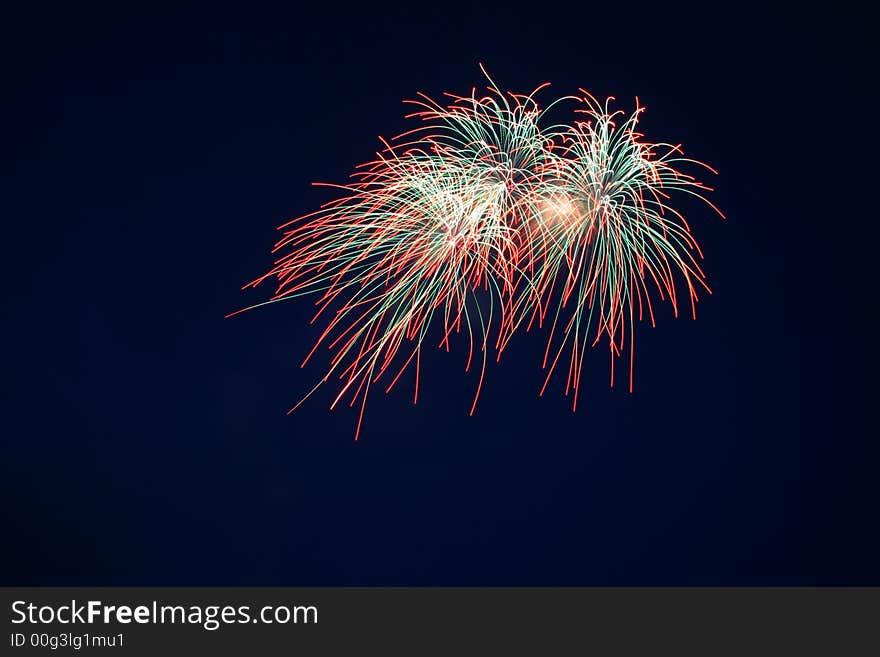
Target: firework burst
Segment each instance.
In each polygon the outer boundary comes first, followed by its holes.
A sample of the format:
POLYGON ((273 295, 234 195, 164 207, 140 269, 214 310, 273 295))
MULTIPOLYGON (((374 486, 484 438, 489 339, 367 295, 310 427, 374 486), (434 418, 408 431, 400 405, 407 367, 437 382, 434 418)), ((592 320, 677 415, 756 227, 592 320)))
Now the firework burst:
POLYGON ((628 117, 587 95, 559 99, 542 110, 533 94, 505 93, 491 82, 486 95, 448 96, 446 106, 420 94, 410 115, 422 123, 384 143, 375 160, 359 167, 348 184, 332 185, 340 194, 317 211, 282 225, 275 266, 248 286, 275 279, 276 292, 266 304, 306 295, 315 298, 314 322, 323 321, 323 330, 302 365, 323 345, 332 352, 330 366, 312 392, 333 376, 340 386, 331 408, 343 400, 361 407, 355 436, 359 436, 367 395, 374 384, 390 391, 409 367, 415 370, 414 402, 419 398, 420 354, 436 327, 439 345, 449 351, 453 335, 464 334, 467 345, 466 371, 479 362, 479 376, 471 409, 473 413, 484 379, 490 349, 499 357, 518 327, 549 326, 543 391, 560 361, 568 361, 566 393, 573 392, 575 406, 586 346, 608 341, 614 385, 614 359, 629 350, 631 390, 634 322, 646 316, 654 323, 652 292, 679 312, 678 283, 683 282, 692 311, 700 290, 708 291, 698 261, 702 256, 684 217, 669 204, 672 192, 686 192, 702 198, 708 188, 675 167, 698 163, 683 156, 678 146, 645 143, 637 129, 640 106, 628 117), (576 118, 571 124, 551 124, 547 112, 561 101, 577 102, 576 118))
POLYGON ((560 178, 553 183, 553 199, 539 216, 541 245, 536 289, 540 299, 535 306, 543 321, 554 286, 561 291, 552 318, 551 329, 543 364, 548 371, 541 393, 568 347, 566 393, 572 392, 575 407, 586 345, 594 346, 606 339, 611 357, 611 385, 614 385, 615 360, 626 349, 629 353, 629 385, 632 392, 634 322, 647 316, 653 327, 655 320, 652 289, 660 300, 669 300, 676 317, 679 311, 678 283, 682 283, 693 316, 700 291, 711 293, 698 262, 703 256, 684 216, 669 203, 675 193, 693 194, 721 214, 702 194, 712 190, 676 167, 694 165, 715 171, 700 162, 684 157, 679 145, 646 143, 636 127, 643 108, 638 105, 630 115, 610 109, 611 97, 603 105, 583 90, 578 113, 585 116, 562 135, 560 178), (561 334, 558 347, 554 349, 554 338, 561 334))

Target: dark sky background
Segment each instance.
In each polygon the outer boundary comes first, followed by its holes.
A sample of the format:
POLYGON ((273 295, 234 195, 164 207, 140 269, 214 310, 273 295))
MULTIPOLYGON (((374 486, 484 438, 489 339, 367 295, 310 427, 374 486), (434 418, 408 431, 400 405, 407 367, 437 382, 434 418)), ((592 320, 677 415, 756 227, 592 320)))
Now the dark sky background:
POLYGON ((2 193, 4 293, 2 428, 3 584, 675 584, 880 584, 876 397, 876 74, 867 18, 845 10, 708 4, 688 10, 665 4, 545 2, 495 8, 432 2, 403 9, 318 3, 263 11, 250 2, 231 9, 215 3, 173 10, 25 3, 2 19, 2 193), (730 218, 724 222, 697 205, 687 205, 714 293, 699 304, 697 322, 661 313, 658 328, 639 331, 635 393, 607 386, 607 352, 590 352, 579 411, 572 414, 560 382, 539 399, 541 336, 519 336, 489 376, 475 417, 466 412, 477 379, 463 374, 464 349, 425 355, 419 405, 413 406, 408 381, 389 396, 372 396, 361 441, 353 442, 355 411, 328 411, 329 388, 290 417, 284 413, 322 374, 321 365, 298 369, 314 338, 308 300, 280 304, 225 321, 224 314, 267 297, 270 287, 244 294, 239 287, 268 268, 276 226, 330 198, 311 181, 341 181, 376 150, 378 134, 392 136, 407 126, 401 101, 417 93, 467 92, 480 81, 479 60, 504 87, 524 92, 549 79, 558 95, 584 87, 630 108, 634 95, 648 108, 641 125, 652 140, 682 142, 689 154, 716 167, 714 200, 730 218))

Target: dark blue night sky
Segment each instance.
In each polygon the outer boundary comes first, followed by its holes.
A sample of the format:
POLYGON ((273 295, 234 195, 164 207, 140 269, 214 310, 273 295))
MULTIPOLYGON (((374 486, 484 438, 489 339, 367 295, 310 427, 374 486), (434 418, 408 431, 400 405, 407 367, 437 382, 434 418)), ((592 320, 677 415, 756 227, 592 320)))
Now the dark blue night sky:
POLYGON ((2 498, 3 584, 583 584, 880 584, 877 429, 868 405, 876 400, 876 157, 874 75, 867 20, 840 8, 831 13, 762 4, 760 10, 706 4, 701 8, 550 2, 500 8, 435 3, 403 9, 323 5, 263 10, 248 2, 233 10, 214 3, 163 12, 153 7, 26 3, 0 21, 4 90, 1 194, 4 258, 2 498), (418 406, 411 404, 411 379, 390 395, 370 398, 361 442, 352 442, 356 411, 328 412, 329 388, 289 417, 284 413, 322 374, 320 366, 298 369, 315 335, 308 301, 279 304, 226 321, 223 316, 270 293, 238 289, 269 266, 276 225, 329 199, 312 181, 339 181, 376 151, 378 134, 392 136, 406 127, 404 97, 468 91, 481 81, 478 60, 506 87, 527 92, 548 79, 560 95, 583 86, 628 108, 636 94, 647 109, 641 125, 652 140, 677 142, 718 170, 713 199, 730 218, 725 222, 697 205, 687 207, 714 294, 699 303, 697 322, 661 311, 658 328, 638 332, 635 393, 607 386, 607 351, 589 353, 579 412, 572 414, 560 380, 540 399, 542 336, 519 335, 489 376, 475 417, 466 416, 476 377, 463 374, 465 350, 426 354, 418 406))

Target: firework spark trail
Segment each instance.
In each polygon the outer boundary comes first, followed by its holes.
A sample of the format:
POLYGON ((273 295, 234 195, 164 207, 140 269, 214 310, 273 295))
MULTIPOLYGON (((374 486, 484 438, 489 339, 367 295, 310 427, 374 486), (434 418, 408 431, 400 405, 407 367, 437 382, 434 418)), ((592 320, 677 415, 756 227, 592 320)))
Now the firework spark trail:
POLYGON ((465 333, 468 346, 466 371, 478 360, 481 369, 471 410, 472 414, 482 387, 490 347, 500 356, 519 326, 551 325, 543 366, 548 370, 541 394, 566 351, 569 365, 566 387, 576 402, 585 348, 607 338, 612 363, 628 346, 632 389, 633 323, 646 312, 654 324, 650 285, 678 311, 676 280, 683 279, 693 308, 699 287, 708 291, 697 259, 702 257, 683 216, 669 205, 669 191, 684 191, 700 197, 708 188, 673 167, 688 162, 677 146, 644 143, 636 129, 641 107, 626 119, 588 95, 562 98, 542 109, 532 95, 505 94, 491 79, 487 95, 449 96, 446 107, 421 94, 410 117, 423 123, 385 143, 375 160, 359 167, 348 184, 333 185, 342 195, 310 214, 282 225, 283 235, 272 252, 280 255, 273 268, 248 286, 276 279, 276 293, 262 305, 306 295, 316 296, 314 322, 322 318, 325 327, 302 365, 324 344, 332 353, 329 370, 292 411, 333 375, 342 382, 331 408, 347 397, 351 406, 361 402, 355 438, 359 437, 369 387, 386 377, 388 393, 408 368, 415 368, 414 401, 419 397, 420 353, 433 325, 441 326, 440 346, 448 351, 452 334, 465 333), (548 111, 563 100, 576 100, 585 119, 543 126, 548 111))

